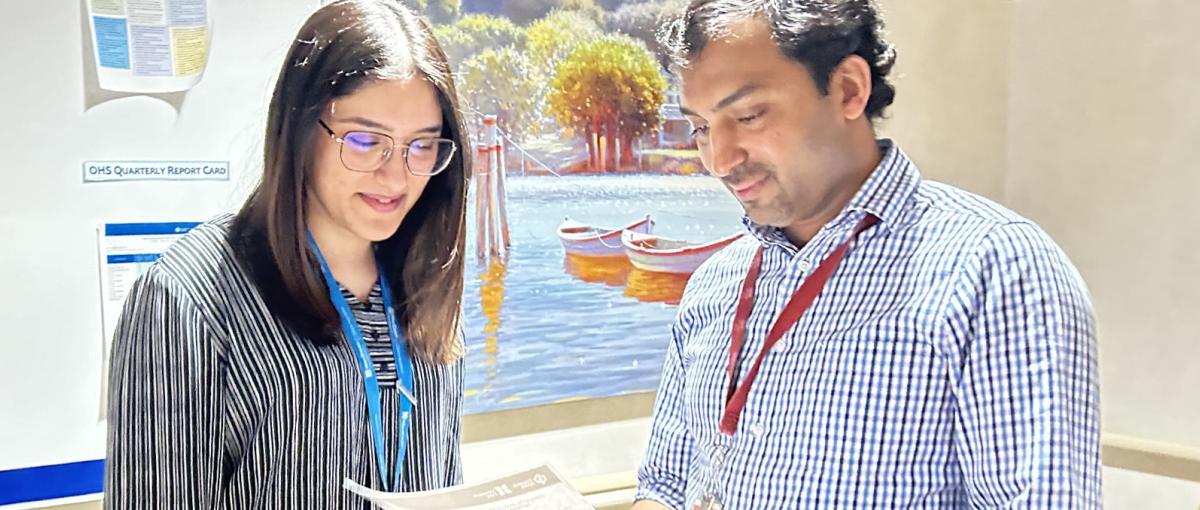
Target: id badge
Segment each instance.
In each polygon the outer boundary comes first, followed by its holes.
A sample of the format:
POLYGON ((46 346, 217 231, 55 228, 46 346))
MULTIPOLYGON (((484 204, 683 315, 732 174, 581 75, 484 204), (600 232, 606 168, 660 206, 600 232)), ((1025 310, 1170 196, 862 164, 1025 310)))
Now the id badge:
POLYGON ((728 439, 720 435, 709 447, 709 463, 704 479, 704 488, 701 498, 691 506, 691 510, 724 510, 724 503, 721 493, 721 483, 730 445, 724 442, 728 439))
POLYGON ((692 510, 723 510, 724 506, 718 495, 706 493, 702 498, 693 505, 692 510))

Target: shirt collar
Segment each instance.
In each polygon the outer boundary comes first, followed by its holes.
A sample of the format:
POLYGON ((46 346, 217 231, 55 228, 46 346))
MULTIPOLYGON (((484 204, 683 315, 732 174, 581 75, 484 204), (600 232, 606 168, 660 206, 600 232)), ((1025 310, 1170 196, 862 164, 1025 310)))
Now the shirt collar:
MULTIPOLYGON (((881 220, 875 228, 891 229, 901 221, 908 202, 921 182, 919 171, 915 165, 893 140, 880 138, 877 142, 883 155, 879 163, 859 190, 837 216, 825 226, 835 226, 852 219, 855 223, 868 213, 877 217, 881 220)), ((780 227, 756 224, 748 217, 743 217, 743 222, 754 237, 767 246, 793 246, 780 227)))

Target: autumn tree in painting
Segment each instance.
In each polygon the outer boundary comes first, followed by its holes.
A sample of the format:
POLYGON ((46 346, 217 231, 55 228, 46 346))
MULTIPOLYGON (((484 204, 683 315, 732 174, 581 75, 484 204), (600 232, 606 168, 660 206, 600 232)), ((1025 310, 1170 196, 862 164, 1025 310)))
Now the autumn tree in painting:
POLYGON ((666 84, 658 69, 655 59, 642 43, 625 35, 603 37, 579 45, 557 66, 547 99, 548 113, 556 118, 560 125, 583 137, 587 143, 589 165, 592 169, 614 171, 631 164, 633 159, 633 140, 653 130, 660 121, 659 109, 663 103, 666 84))

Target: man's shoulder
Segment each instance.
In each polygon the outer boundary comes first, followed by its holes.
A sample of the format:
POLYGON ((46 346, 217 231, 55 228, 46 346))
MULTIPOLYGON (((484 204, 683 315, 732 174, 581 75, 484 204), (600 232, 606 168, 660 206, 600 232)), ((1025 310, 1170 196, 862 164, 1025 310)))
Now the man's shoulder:
POLYGON ((923 181, 914 197, 914 213, 904 227, 916 230, 919 238, 926 239, 946 248, 960 249, 964 247, 977 248, 994 245, 999 248, 1017 243, 1054 245, 1051 237, 1032 220, 993 200, 948 184, 932 181, 923 181), (996 244, 996 240, 1007 241, 996 244))
POLYGON ((1062 250, 1045 230, 1032 220, 990 199, 943 183, 928 181, 923 183, 917 195, 918 212, 914 227, 943 248, 958 251, 965 256, 972 255, 978 260, 1008 260, 1038 258, 1044 263, 1071 266, 1062 250))
POLYGON ((1005 206, 991 199, 946 183, 925 180, 918 188, 915 199, 925 213, 932 215, 938 220, 956 219, 962 222, 993 226, 1011 223, 1031 223, 1028 219, 1005 206))

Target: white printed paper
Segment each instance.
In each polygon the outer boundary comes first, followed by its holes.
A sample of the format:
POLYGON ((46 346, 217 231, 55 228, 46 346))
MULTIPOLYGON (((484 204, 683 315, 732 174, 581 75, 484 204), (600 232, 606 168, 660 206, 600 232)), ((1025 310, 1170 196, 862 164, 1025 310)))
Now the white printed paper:
POLYGON ((91 32, 99 84, 105 90, 141 93, 177 92, 189 89, 201 79, 207 63, 210 39, 210 22, 207 0, 88 0, 91 32))
POLYGON ((595 510, 577 490, 561 478, 554 469, 546 464, 537 468, 482 483, 432 491, 409 493, 388 493, 368 489, 348 479, 344 483, 345 488, 365 498, 382 510, 442 510, 453 509, 476 510, 595 510))

